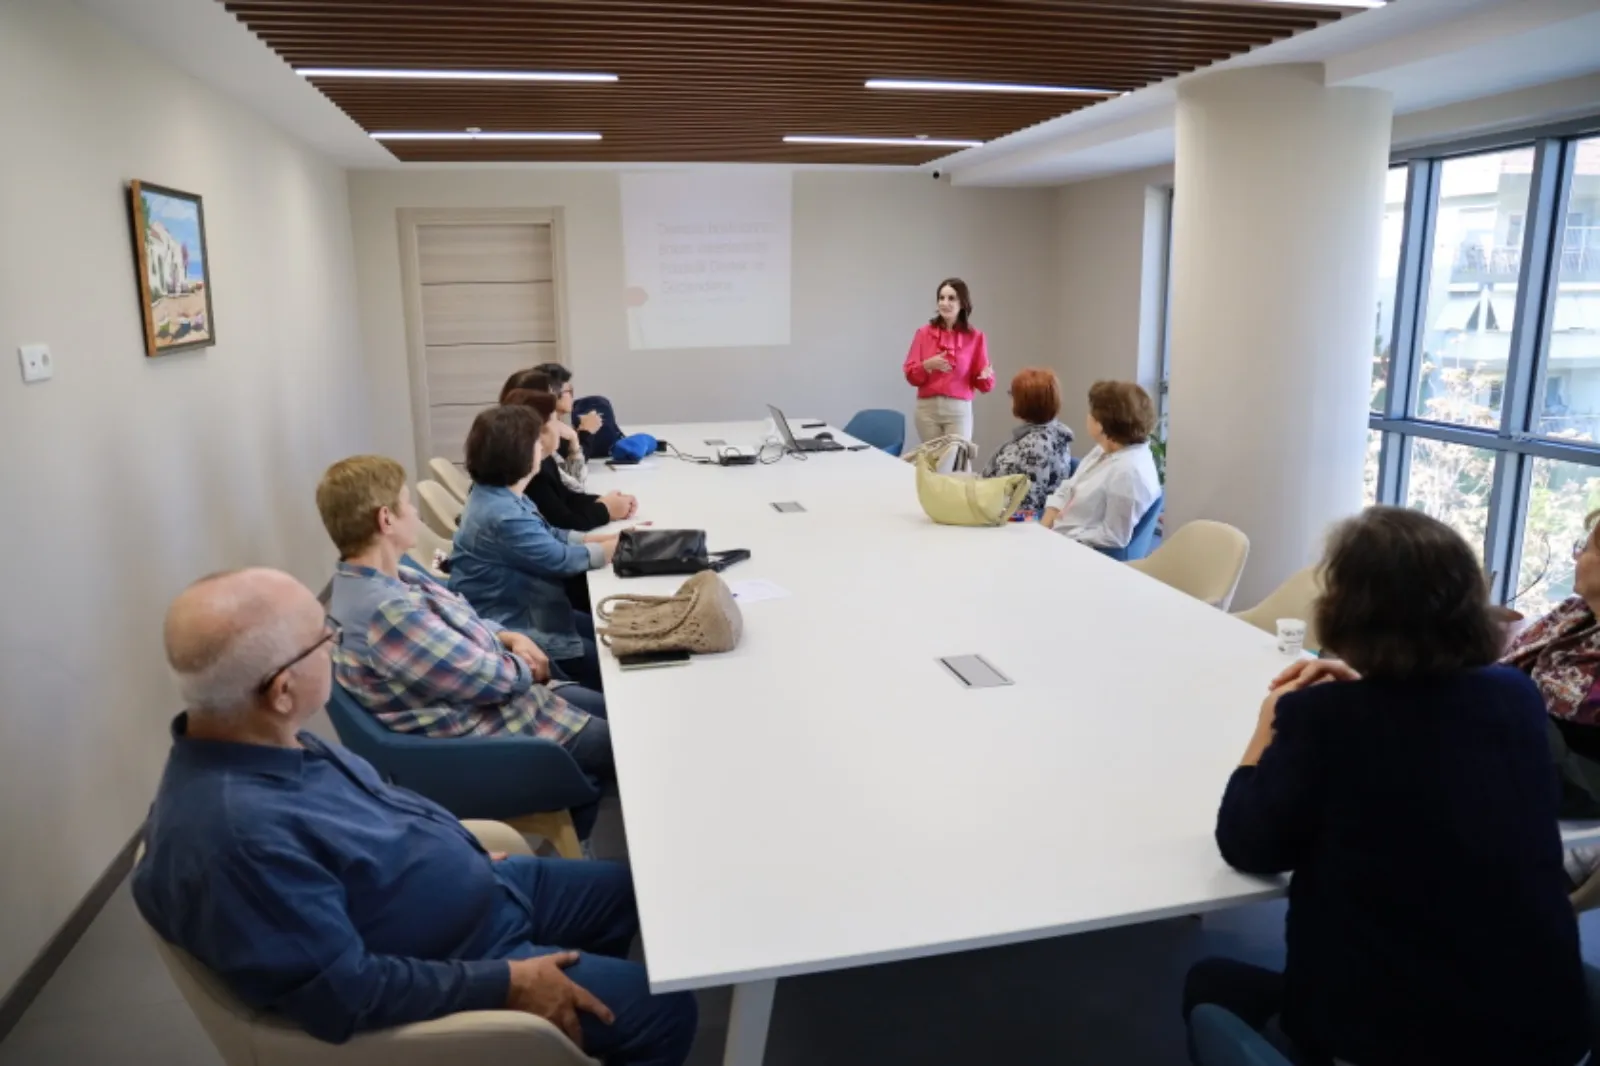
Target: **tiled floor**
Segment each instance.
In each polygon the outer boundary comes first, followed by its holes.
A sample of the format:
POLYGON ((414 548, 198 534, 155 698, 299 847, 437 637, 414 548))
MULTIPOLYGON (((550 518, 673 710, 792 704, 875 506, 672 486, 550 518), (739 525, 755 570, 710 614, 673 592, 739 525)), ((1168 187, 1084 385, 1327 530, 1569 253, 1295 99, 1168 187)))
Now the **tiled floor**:
MULTIPOLYGON (((1110 1066, 1176 1066, 1184 1061, 1177 1003, 1183 973, 1192 959, 1219 952, 1264 962, 1281 960, 1282 905, 1274 902, 1209 916, 1203 921, 1187 918, 1006 948, 789 980, 779 985, 767 1057, 768 1066, 910 1066, 976 1066, 997 1062, 1110 1066)), ((0 1066, 220 1066, 220 1060, 163 969, 125 884, 112 899, 11 1035, 0 1046, 0 1066)), ((720 1063, 729 1000, 724 989, 702 995, 702 1032, 691 1061, 696 1066, 720 1063)), ((1600 911, 1585 921, 1586 956, 1600 963, 1600 911)), ((952 852, 951 862, 972 861, 952 852)))

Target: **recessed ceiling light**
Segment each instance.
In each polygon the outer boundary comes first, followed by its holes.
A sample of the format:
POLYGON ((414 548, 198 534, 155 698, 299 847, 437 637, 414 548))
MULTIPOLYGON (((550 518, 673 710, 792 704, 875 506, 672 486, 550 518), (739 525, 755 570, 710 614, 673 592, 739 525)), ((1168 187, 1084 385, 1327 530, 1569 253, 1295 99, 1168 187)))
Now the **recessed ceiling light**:
POLYGON ((373 139, 380 141, 583 141, 587 142, 600 141, 603 135, 595 132, 487 132, 469 131, 394 131, 373 132, 368 135, 373 139))
POLYGON ((981 146, 984 142, 979 140, 961 139, 943 139, 922 137, 879 137, 832 135, 788 135, 783 138, 783 142, 794 144, 872 146, 897 147, 934 147, 965 148, 981 146))
POLYGON ((303 77, 330 79, 337 78, 360 79, 549 82, 588 83, 616 83, 619 79, 617 75, 606 73, 475 70, 374 69, 369 68, 297 68, 295 72, 303 77))
POLYGON ((870 79, 864 83, 867 89, 936 91, 943 92, 975 92, 1109 97, 1123 95, 1121 91, 1091 88, 1021 84, 951 81, 889 79, 870 79))
POLYGON ((1254 0, 1260 4, 1276 4, 1290 6, 1374 9, 1387 6, 1390 0, 1254 0))

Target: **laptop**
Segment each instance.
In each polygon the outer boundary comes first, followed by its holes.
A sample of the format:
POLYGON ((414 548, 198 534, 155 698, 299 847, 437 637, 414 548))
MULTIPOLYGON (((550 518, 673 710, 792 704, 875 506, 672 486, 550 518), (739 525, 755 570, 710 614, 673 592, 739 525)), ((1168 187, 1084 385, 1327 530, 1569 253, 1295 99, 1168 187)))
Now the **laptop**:
POLYGON ((840 451, 844 450, 843 445, 833 440, 797 439, 783 413, 774 406, 768 405, 775 424, 787 447, 791 451, 800 453, 840 451))

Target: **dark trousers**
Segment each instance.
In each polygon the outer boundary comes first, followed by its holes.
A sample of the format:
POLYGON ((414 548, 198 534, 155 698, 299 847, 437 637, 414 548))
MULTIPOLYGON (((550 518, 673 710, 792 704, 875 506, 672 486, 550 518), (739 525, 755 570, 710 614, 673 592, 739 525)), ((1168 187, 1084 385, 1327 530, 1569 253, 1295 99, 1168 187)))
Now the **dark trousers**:
POLYGON ((572 614, 574 626, 583 645, 583 652, 578 656, 557 661, 563 673, 574 682, 596 692, 603 692, 600 669, 597 639, 592 615, 574 610, 572 614))
POLYGON ((608 1026, 589 1014, 579 1014, 586 1053, 614 1066, 682 1066, 693 1042, 698 1017, 693 993, 650 994, 645 967, 625 958, 639 928, 630 873, 625 866, 609 862, 513 857, 497 864, 501 877, 515 886, 530 904, 528 912, 508 902, 495 916, 487 957, 509 959, 529 958, 574 949, 581 953, 579 961, 564 971, 569 978, 593 994, 615 1014, 615 1023, 608 1026))
MULTIPOLYGON (((1309 1054, 1296 1047, 1277 1025, 1284 998, 1284 975, 1280 972, 1230 959, 1215 957, 1201 960, 1190 969, 1185 983, 1183 1013, 1186 1025, 1193 1010, 1199 1005, 1210 1004, 1227 1010, 1258 1032, 1296 1066, 1331 1066, 1331 1060, 1309 1054)), ((1191 1061, 1198 1066, 1204 1066, 1195 1056, 1191 1045, 1191 1061)))

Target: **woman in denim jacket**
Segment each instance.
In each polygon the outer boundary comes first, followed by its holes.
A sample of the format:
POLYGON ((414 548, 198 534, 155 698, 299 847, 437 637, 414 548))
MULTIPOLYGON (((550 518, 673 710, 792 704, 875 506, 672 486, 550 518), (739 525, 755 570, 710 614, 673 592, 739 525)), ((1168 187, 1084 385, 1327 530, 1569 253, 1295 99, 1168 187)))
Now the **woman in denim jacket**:
POLYGON ((474 483, 454 537, 449 586, 466 598, 482 616, 529 635, 567 677, 581 685, 599 690, 601 683, 592 616, 572 609, 563 584, 567 578, 609 565, 617 543, 617 534, 584 534, 553 528, 523 493, 542 459, 539 444, 542 419, 534 409, 521 406, 498 406, 479 413, 466 440, 466 467, 474 483))

